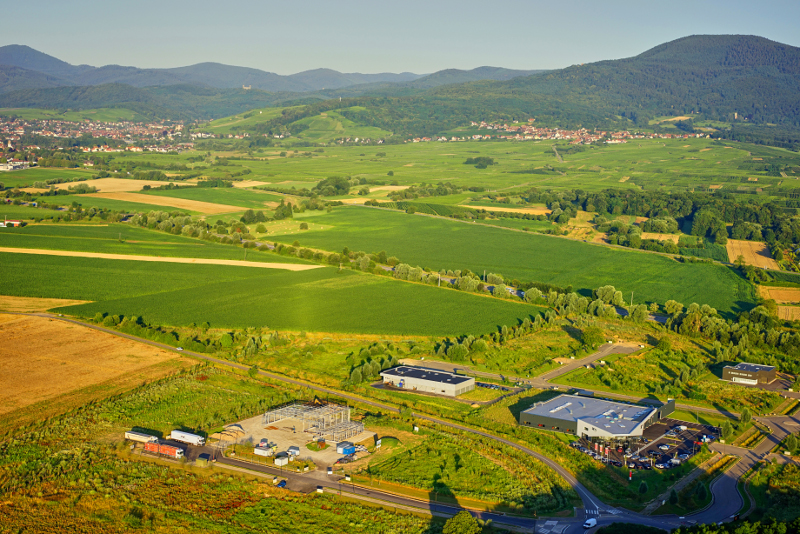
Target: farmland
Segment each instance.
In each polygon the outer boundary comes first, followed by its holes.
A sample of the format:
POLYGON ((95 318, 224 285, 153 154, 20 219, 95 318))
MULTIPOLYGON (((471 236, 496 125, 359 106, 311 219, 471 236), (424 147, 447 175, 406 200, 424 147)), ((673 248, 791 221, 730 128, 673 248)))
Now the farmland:
POLYGON ((59 412, 137 385, 142 381, 163 376, 188 365, 188 361, 173 353, 79 326, 40 317, 29 317, 0 314, 0 333, 5 341, 0 348, 0 392, 0 418, 5 426, 55 414, 59 412))
POLYGON ((77 258, 58 258, 0 253, 5 268, 0 275, 0 285, 10 295, 61 298, 81 298, 96 302, 64 309, 66 313, 92 317, 98 312, 129 316, 136 315, 158 324, 180 325, 207 322, 219 327, 240 328, 265 325, 274 329, 397 334, 446 335, 456 332, 479 334, 494 331, 503 324, 513 324, 539 311, 537 307, 451 291, 346 271, 339 273, 332 268, 295 273, 279 273, 241 267, 193 265, 189 270, 185 265, 77 258), (384 306, 386 301, 402 303, 390 311, 384 306), (91 285, 81 281, 92 279, 91 285))
POLYGON ((658 255, 590 244, 559 238, 508 231, 465 222, 355 207, 341 207, 332 213, 310 214, 307 220, 332 227, 321 231, 309 231, 298 237, 276 237, 278 241, 291 242, 298 239, 302 245, 327 250, 341 250, 345 247, 372 252, 383 250, 407 263, 433 269, 468 269, 482 274, 484 270, 525 281, 537 281, 563 286, 570 285, 584 293, 608 283, 623 291, 627 299, 633 290, 638 302, 664 302, 671 299, 687 303, 706 303, 723 312, 736 312, 753 302, 754 295, 747 283, 726 267, 707 264, 686 264, 658 255))

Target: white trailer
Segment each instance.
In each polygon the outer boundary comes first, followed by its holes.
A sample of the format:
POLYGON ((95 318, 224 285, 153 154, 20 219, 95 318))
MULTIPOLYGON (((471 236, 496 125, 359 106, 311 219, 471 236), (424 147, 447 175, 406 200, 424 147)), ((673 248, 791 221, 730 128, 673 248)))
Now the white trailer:
POLYGON ((254 454, 260 456, 269 457, 273 456, 274 452, 272 448, 264 448, 259 446, 254 448, 254 454))
POLYGON ((125 431, 125 439, 138 442, 145 443, 157 442, 158 438, 150 435, 134 431, 125 431))
POLYGON ((205 438, 201 436, 177 430, 173 430, 169 435, 169 439, 180 442, 198 446, 203 446, 205 443, 205 438))

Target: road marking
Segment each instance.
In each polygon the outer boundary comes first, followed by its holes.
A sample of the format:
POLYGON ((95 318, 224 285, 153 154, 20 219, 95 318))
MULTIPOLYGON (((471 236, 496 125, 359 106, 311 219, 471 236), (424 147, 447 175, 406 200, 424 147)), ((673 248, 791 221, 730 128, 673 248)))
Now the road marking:
MULTIPOLYGON (((538 533, 539 532, 542 534, 548 534, 558 525, 558 521, 548 521, 539 529, 538 533)), ((560 530, 559 533, 561 532, 560 530)))

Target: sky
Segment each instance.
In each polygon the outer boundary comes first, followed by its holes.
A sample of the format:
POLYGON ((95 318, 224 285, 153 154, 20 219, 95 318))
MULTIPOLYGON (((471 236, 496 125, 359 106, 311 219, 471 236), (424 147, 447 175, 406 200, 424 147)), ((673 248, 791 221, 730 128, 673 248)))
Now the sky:
POLYGON ((0 33, 0 45, 23 44, 73 64, 105 65, 115 64, 145 68, 175 67, 210 61, 286 74, 323 67, 345 72, 411 72, 422 74, 448 68, 469 69, 485 65, 518 69, 554 69, 582 63, 633 56, 662 43, 692 34, 754 34, 800 47, 800 3, 796 0, 671 0, 662 2, 618 0, 395 0, 391 2, 370 0, 225 0, 138 0, 134 2, 87 0, 0 0, 0 11, 14 15, 6 20, 0 33))

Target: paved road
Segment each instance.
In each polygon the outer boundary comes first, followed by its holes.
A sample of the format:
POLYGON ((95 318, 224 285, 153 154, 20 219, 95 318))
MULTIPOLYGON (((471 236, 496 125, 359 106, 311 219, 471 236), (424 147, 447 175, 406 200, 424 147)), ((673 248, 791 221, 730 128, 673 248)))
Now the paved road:
MULTIPOLYGON (((562 526, 558 533, 553 529, 538 530, 544 534, 572 534, 579 531, 584 517, 596 517, 600 526, 617 521, 653 526, 669 530, 683 524, 676 516, 650 517, 614 508, 606 505, 581 484, 573 475, 556 462, 529 448, 483 431, 423 414, 412 413, 415 418, 488 438, 515 448, 535 458, 554 470, 568 482, 580 497, 585 508, 580 510, 576 518, 557 520, 562 526)), ((776 443, 783 439, 793 425, 800 425, 800 420, 791 417, 758 418, 766 424, 773 426, 773 434, 753 452, 746 455, 726 477, 721 477, 711 488, 715 503, 707 510, 692 517, 696 521, 705 523, 718 522, 726 519, 741 508, 741 498, 736 490, 736 482, 740 476, 776 443)), ((399 408, 349 394, 263 371, 258 372, 262 376, 392 412, 399 412, 399 408)), ((37 316, 65 321, 167 350, 175 351, 174 347, 134 336, 70 318, 46 313, 21 313, 17 315, 37 316)), ((183 354, 224 366, 247 371, 247 366, 189 351, 183 351, 183 354)), ((414 506, 441 511, 455 512, 456 508, 434 503, 414 501, 414 506)), ((503 517, 502 522, 507 523, 512 519, 518 527, 532 528, 530 519, 503 517)), ((372 489, 373 495, 389 502, 398 502, 401 498, 372 489)), ((596 359, 611 354, 613 349, 604 347, 605 352, 599 352, 587 357, 596 359)), ((493 518, 499 514, 481 514, 482 517, 493 518)), ((253 464, 247 464, 248 468, 253 468, 253 464)))

